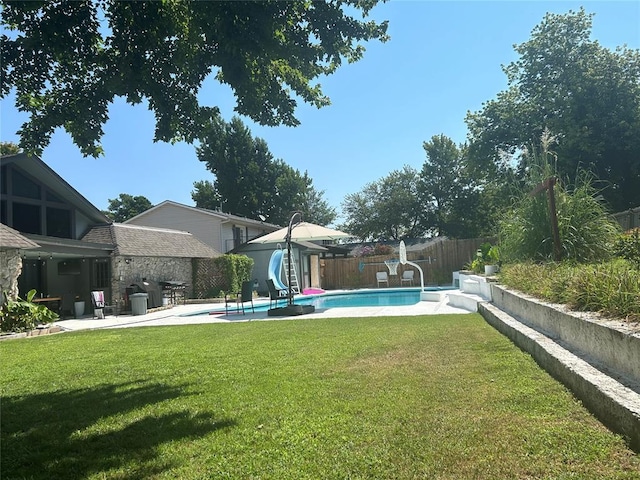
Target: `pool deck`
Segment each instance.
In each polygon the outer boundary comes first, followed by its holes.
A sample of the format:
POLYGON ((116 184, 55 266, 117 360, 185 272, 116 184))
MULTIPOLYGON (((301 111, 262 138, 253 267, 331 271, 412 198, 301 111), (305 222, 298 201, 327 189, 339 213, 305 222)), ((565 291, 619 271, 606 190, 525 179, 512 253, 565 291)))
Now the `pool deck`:
MULTIPOLYGON (((250 308, 245 307, 245 314, 240 313, 218 314, 208 315, 208 311, 221 308, 220 303, 178 305, 167 309, 159 310, 142 315, 135 315, 128 314, 116 316, 108 315, 103 319, 94 319, 90 315, 82 318, 57 321, 53 324, 59 326, 65 331, 71 331, 95 329, 140 327, 145 326, 159 326, 220 323, 228 323, 252 321, 360 317, 393 316, 415 316, 441 314, 459 314, 472 313, 468 310, 448 305, 448 296, 445 294, 440 302, 422 301, 414 305, 402 306, 383 306, 316 309, 315 313, 295 316, 269 317, 266 311, 252 313, 250 308), (192 315, 202 311, 203 315, 192 315)), ((259 298, 254 301, 254 305, 269 304, 269 299, 259 298)))

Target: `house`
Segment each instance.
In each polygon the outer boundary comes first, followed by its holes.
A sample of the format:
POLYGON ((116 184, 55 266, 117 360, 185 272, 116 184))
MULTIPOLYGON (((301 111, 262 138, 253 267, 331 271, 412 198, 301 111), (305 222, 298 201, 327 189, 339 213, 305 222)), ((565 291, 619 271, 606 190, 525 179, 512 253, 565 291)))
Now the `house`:
POLYGON ((188 206, 167 200, 126 221, 125 224, 175 229, 189 232, 218 252, 227 253, 254 238, 279 229, 281 226, 217 211, 188 206))
POLYGON ((54 297, 71 292, 89 302, 90 290, 104 287, 103 279, 109 272, 105 269, 115 245, 85 242, 80 239, 94 225, 109 224, 109 219, 40 159, 23 153, 0 157, 0 221, 36 244, 36 248, 20 249, 22 264, 21 273, 18 279, 18 289, 22 297, 31 289, 36 289, 39 296, 54 297))
MULTIPOLYGON (((253 239, 280 229, 281 226, 217 211, 188 206, 167 200, 126 221, 128 225, 141 225, 176 229, 188 231, 211 247, 224 253, 234 253, 247 255, 255 261, 252 276, 258 292, 268 294, 267 282, 270 257, 274 249, 278 248, 276 244, 256 244, 247 242, 253 239)), ((293 242, 292 256, 295 262, 300 289, 311 287, 321 288, 321 257, 330 252, 330 246, 307 242, 293 242)), ((285 247, 283 240, 281 247, 285 247)))
MULTIPOLYGON (((0 222, 31 242, 17 249, 21 267, 12 266, 13 277, 19 273, 17 280, 19 294, 24 297, 30 289, 36 289, 39 295, 54 299, 66 294, 72 294, 87 305, 91 305, 90 291, 103 289, 109 304, 123 298, 126 292, 126 284, 146 277, 154 281, 174 280, 191 282, 189 259, 204 257, 209 258, 219 255, 217 251, 205 245, 186 232, 152 229, 136 229, 111 223, 109 219, 38 157, 24 154, 0 156, 0 222), (159 264, 167 268, 160 272, 159 264)), ((12 259, 16 249, 7 247, 12 259)))
MULTIPOLYGON (((114 245, 111 261, 111 283, 108 288, 113 292, 113 301, 127 303, 127 288, 144 281, 149 280, 161 286, 165 283, 184 285, 185 289, 184 295, 191 297, 193 276, 193 259, 215 258, 221 254, 202 242, 190 233, 176 230, 116 223, 92 227, 83 237, 83 241, 95 243, 105 243, 114 245)), ((161 305, 149 299, 150 308, 161 305)))

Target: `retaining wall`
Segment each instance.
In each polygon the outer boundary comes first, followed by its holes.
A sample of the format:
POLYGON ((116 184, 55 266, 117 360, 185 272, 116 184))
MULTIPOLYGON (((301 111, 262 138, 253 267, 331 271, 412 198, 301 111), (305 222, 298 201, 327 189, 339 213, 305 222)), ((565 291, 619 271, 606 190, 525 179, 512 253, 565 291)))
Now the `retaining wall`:
POLYGON ((557 305, 546 304, 532 297, 510 291, 498 284, 492 284, 492 300, 494 305, 513 316, 526 325, 557 341, 570 351, 588 360, 616 377, 623 377, 624 382, 640 386, 640 332, 633 333, 623 322, 609 321, 595 321, 587 315, 565 312, 557 305))
POLYGON ((478 305, 478 310, 488 323, 513 341, 517 346, 531 354, 539 365, 569 388, 600 421, 614 431, 623 435, 632 449, 640 453, 640 332, 621 322, 601 320, 563 310, 562 306, 544 303, 534 298, 508 290, 503 286, 492 284, 492 303, 482 301, 478 305))

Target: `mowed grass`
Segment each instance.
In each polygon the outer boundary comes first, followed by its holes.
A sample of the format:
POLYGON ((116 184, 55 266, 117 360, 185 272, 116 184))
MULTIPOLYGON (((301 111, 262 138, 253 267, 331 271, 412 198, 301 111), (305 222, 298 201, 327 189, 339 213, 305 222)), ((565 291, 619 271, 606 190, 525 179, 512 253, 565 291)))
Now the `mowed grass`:
POLYGON ((620 438, 606 429, 562 386, 476 314, 440 316, 279 321, 93 331, 0 342, 1 422, 1 479, 140 479, 144 478, 215 479, 587 479, 640 478, 640 460, 620 438))

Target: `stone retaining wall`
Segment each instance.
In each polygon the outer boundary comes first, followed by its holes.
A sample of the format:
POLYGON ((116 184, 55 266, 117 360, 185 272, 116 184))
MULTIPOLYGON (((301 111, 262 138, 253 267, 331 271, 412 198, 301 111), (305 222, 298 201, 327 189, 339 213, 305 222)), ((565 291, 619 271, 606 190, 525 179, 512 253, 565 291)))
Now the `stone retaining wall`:
MULTIPOLYGON (((566 349, 551 338, 498 308, 493 303, 483 302, 479 306, 479 311, 488 323, 513 341, 518 347, 531 354, 537 363, 551 375, 567 386, 600 421, 612 430, 624 436, 630 447, 640 453, 640 392, 622 384, 615 378, 594 367, 590 362, 566 349)), ((537 309, 534 305, 527 318, 535 317, 537 309)))
POLYGON ((497 307, 515 317, 524 324, 546 335, 577 355, 587 359, 592 363, 615 377, 622 377, 625 384, 640 385, 640 330, 635 332, 621 321, 610 321, 598 319, 596 315, 590 314, 579 315, 574 312, 563 311, 563 306, 544 303, 532 297, 510 291, 501 285, 492 284, 492 301, 497 307))

